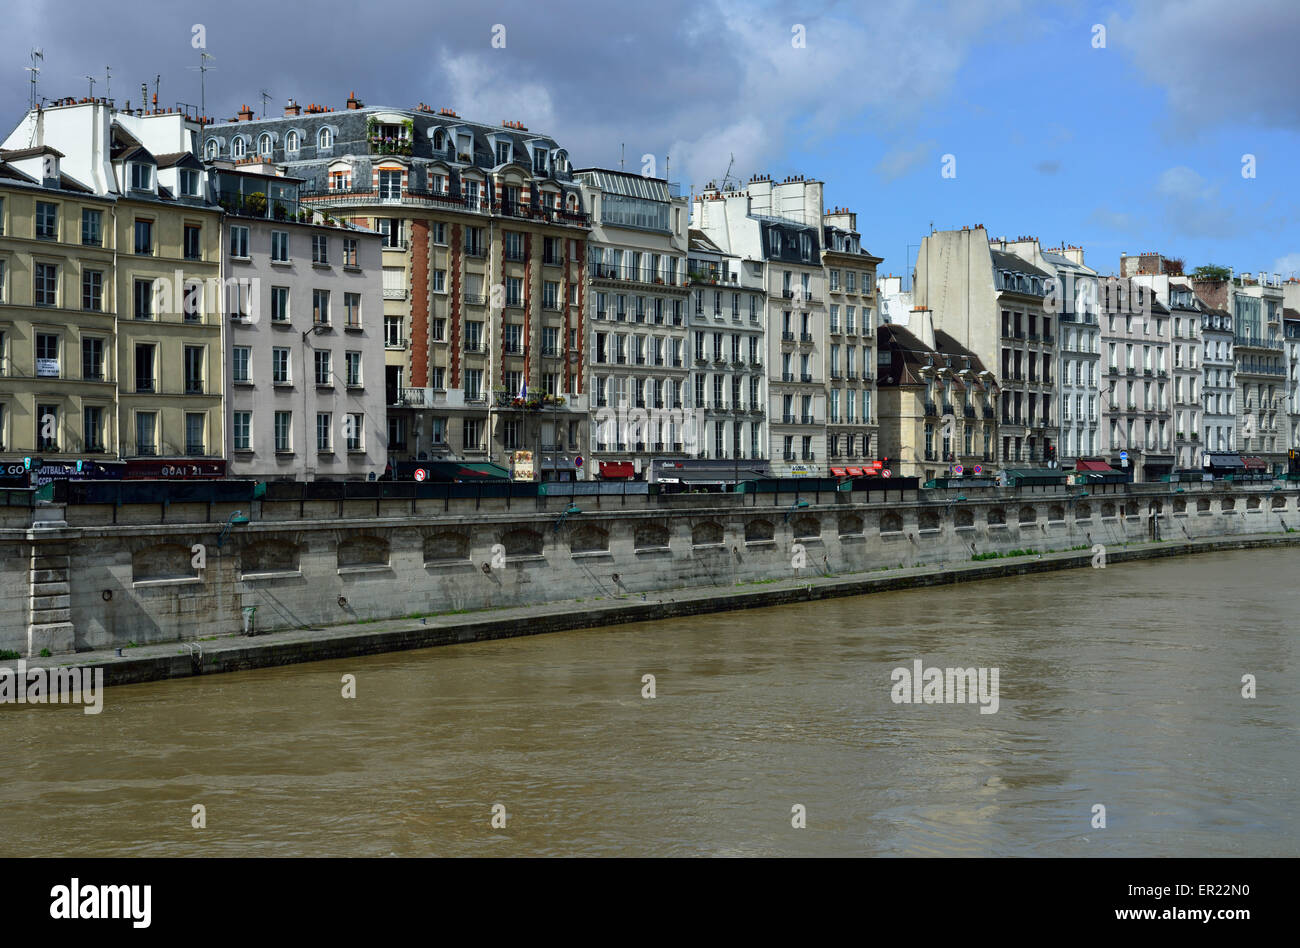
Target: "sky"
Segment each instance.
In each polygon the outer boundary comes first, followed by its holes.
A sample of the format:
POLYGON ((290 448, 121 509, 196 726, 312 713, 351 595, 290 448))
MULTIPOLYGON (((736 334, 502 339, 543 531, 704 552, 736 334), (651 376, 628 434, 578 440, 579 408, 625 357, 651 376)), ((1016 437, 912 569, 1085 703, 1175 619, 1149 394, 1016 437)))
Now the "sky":
POLYGON ((84 0, 6 0, 0 40, 0 125, 11 129, 28 107, 31 48, 42 49, 39 94, 52 99, 69 95, 104 94, 108 66, 113 99, 138 105, 141 83, 161 76, 160 106, 200 103, 199 53, 212 55, 206 78, 206 113, 228 120, 245 104, 277 115, 288 98, 342 108, 351 91, 367 105, 452 107, 463 117, 495 125, 508 118, 555 137, 576 166, 626 167, 681 182, 684 192, 730 177, 803 175, 825 181, 825 203, 856 210, 864 247, 883 259, 881 274, 910 272, 920 238, 935 229, 983 224, 993 236, 1035 235, 1047 246, 1078 244, 1099 273, 1116 272, 1121 253, 1160 252, 1187 262, 1300 276, 1300 2, 1290 0, 1142 0, 1110 3, 991 0, 772 3, 729 0, 468 3, 227 0, 218 4, 141 0, 111 8, 84 0))

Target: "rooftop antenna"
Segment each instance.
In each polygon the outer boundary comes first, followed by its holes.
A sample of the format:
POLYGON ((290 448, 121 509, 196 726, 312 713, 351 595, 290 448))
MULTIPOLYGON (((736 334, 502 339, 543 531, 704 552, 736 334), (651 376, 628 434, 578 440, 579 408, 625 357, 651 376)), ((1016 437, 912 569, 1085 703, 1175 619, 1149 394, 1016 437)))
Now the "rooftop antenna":
POLYGON ((620 170, 624 170, 625 164, 625 143, 621 143, 620 148, 620 170))
POLYGON ((200 62, 198 66, 186 67, 192 70, 196 70, 200 72, 201 94, 200 110, 203 115, 206 115, 205 81, 205 72, 215 67, 207 65, 208 61, 214 60, 214 57, 209 54, 205 51, 200 51, 200 62))
POLYGON ((720 190, 724 192, 728 190, 728 182, 731 176, 731 170, 734 165, 734 154, 732 152, 727 170, 722 179, 722 182, 720 190))
POLYGON ((271 95, 267 90, 263 89, 258 92, 262 99, 262 118, 265 119, 266 115, 266 106, 268 101, 271 97, 271 95))
POLYGON ((158 108, 160 88, 160 75, 156 75, 155 80, 155 91, 153 101, 154 109, 158 108))
POLYGON ((82 77, 88 80, 89 86, 89 98, 94 99, 93 90, 96 79, 93 75, 86 75, 82 77))
POLYGON ((31 73, 30 110, 36 109, 37 98, 38 80, 40 68, 36 65, 37 61, 43 61, 43 50, 39 48, 33 48, 30 55, 32 65, 24 68, 31 73))
POLYGON ((105 81, 106 89, 106 94, 105 98, 111 98, 111 66, 106 66, 106 77, 105 81))

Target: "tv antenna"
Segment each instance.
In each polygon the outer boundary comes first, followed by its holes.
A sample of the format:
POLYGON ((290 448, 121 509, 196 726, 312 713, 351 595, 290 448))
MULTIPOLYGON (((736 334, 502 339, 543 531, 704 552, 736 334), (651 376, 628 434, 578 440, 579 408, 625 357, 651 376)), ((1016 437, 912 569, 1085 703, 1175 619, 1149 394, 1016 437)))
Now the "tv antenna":
POLYGON ((204 51, 200 51, 200 62, 198 66, 186 67, 192 70, 196 70, 200 73, 201 93, 200 111, 206 116, 205 81, 205 72, 216 67, 207 65, 208 61, 212 61, 216 58, 204 51))
POLYGON ((105 81, 106 87, 106 94, 105 98, 109 98, 111 95, 111 66, 106 66, 106 77, 105 81))
POLYGON ((726 172, 723 177, 720 190, 725 191, 729 190, 728 183, 731 177, 731 170, 734 165, 734 153, 732 153, 730 157, 730 161, 726 172))
POLYGON ((94 99, 93 90, 96 79, 93 75, 89 75, 82 76, 89 82, 89 98, 94 99))
POLYGON ((30 109, 34 110, 36 107, 37 99, 38 81, 40 69, 36 64, 39 60, 43 62, 43 50, 39 48, 33 48, 30 55, 32 65, 24 68, 31 73, 30 109))
POLYGON ((262 118, 265 119, 266 115, 266 107, 267 103, 271 97, 271 95, 266 89, 260 89, 259 94, 262 99, 262 118))

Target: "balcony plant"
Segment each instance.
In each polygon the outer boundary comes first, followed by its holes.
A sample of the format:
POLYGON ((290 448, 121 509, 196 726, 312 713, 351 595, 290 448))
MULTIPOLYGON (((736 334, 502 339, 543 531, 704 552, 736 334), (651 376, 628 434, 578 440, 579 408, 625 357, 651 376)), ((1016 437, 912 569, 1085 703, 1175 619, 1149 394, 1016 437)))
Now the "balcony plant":
POLYGON ((249 212, 256 216, 264 216, 267 205, 267 198, 264 192, 254 192, 247 195, 244 202, 245 206, 249 212))

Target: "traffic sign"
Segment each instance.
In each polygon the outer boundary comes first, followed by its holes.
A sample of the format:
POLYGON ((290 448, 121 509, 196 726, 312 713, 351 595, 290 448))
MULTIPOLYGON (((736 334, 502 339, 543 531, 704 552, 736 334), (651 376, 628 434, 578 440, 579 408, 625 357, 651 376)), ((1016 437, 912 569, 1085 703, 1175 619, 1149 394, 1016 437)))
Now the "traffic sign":
POLYGON ((955 465, 953 469, 955 474, 962 475, 964 471, 964 466, 959 464, 955 465))
POLYGON ((583 465, 583 459, 581 455, 576 455, 574 462, 576 468, 581 468, 583 465))
POLYGON ((978 475, 982 473, 982 467, 979 465, 975 465, 973 469, 973 474, 978 475))
POLYGON ((415 469, 414 477, 417 482, 423 482, 427 476, 427 472, 424 468, 415 469))
POLYGON ((882 470, 881 475, 886 478, 892 477, 892 471, 886 468, 882 470))
POLYGON ((1124 450, 1120 452, 1120 457, 1121 461, 1125 461, 1129 458, 1128 451, 1124 450))

